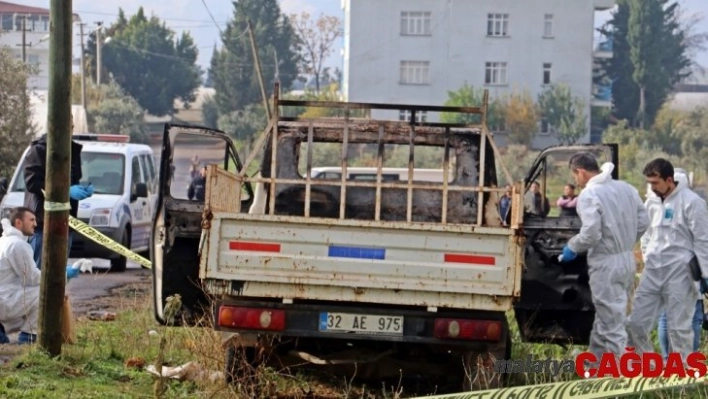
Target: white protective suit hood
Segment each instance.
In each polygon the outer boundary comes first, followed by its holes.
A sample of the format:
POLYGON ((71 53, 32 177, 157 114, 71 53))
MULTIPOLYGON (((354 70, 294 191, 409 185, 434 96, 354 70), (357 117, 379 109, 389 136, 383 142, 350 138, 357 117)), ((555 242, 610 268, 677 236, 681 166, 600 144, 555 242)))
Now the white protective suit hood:
POLYGON ((592 185, 604 183, 612 179, 612 172, 615 168, 614 164, 610 162, 606 162, 600 167, 601 173, 593 177, 587 182, 586 187, 592 186, 592 185))
POLYGON ((2 236, 9 237, 17 237, 26 240, 27 238, 21 231, 13 226, 8 218, 3 218, 0 222, 2 226, 3 230, 2 236))

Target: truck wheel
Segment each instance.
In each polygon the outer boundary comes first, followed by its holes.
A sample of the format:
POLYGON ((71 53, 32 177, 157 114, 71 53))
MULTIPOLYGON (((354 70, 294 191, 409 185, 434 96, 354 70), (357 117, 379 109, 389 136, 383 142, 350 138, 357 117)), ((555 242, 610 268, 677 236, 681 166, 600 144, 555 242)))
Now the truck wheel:
POLYGON ((255 347, 247 347, 230 345, 226 351, 225 368, 225 379, 227 384, 240 385, 245 391, 253 391, 257 386, 256 369, 258 365, 255 347))
MULTIPOLYGON (((121 256, 111 260, 111 266, 110 271, 115 272, 125 272, 127 265, 127 258, 121 256)), ((126 228, 123 233, 120 244, 129 249, 130 247, 130 238, 128 229, 126 228)))
POLYGON ((485 351, 472 351, 465 354, 463 360, 463 382, 462 387, 464 391, 472 391, 501 388, 506 384, 509 374, 495 372, 495 361, 500 360, 509 360, 511 357, 511 338, 509 333, 505 342, 489 348, 485 351))

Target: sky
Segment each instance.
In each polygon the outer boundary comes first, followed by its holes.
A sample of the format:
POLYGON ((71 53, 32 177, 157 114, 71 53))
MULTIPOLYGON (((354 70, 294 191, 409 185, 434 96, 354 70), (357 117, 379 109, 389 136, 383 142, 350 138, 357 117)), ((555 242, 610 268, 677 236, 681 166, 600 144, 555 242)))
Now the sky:
MULTIPOLYGON (((221 46, 218 30, 224 28, 233 11, 231 0, 121 0, 120 4, 127 15, 134 14, 142 5, 148 15, 153 14, 164 20, 168 26, 179 32, 185 30, 189 31, 195 40, 199 51, 198 63, 205 71, 208 67, 214 45, 221 46), (214 17, 215 22, 210 18, 209 10, 214 17)), ((118 2, 114 3, 103 0, 73 0, 73 9, 87 25, 85 29, 87 33, 95 28, 97 20, 109 25, 116 19, 118 11, 118 2)), ((279 0, 283 12, 288 14, 306 11, 315 16, 322 14, 343 17, 343 11, 341 7, 341 0, 279 0)), ((708 0, 679 0, 687 14, 701 14, 704 18, 698 29, 703 32, 708 32, 708 0)), ((326 62, 326 66, 342 68, 340 39, 335 50, 326 62)), ((8 0, 16 3, 40 7, 49 8, 49 0, 8 0)), ((610 12, 596 13, 596 26, 600 26, 610 16, 610 12)), ((697 57, 697 61, 708 69, 708 50, 697 57)), ((78 50, 78 40, 74 40, 76 44, 78 50)))

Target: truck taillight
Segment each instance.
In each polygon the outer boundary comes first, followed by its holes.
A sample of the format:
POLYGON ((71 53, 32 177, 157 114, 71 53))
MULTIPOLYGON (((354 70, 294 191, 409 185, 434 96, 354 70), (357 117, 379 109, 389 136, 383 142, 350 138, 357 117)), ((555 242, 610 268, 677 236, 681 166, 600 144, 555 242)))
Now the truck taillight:
POLYGON ((279 331, 285 329, 285 311, 281 310, 252 308, 225 306, 220 306, 218 315, 218 325, 224 327, 260 330, 270 330, 279 331))
POLYGON ((500 341, 502 334, 502 325, 500 321, 480 320, 450 319, 447 318, 443 319, 435 319, 434 326, 434 335, 436 338, 447 339, 481 340, 486 341, 500 341))

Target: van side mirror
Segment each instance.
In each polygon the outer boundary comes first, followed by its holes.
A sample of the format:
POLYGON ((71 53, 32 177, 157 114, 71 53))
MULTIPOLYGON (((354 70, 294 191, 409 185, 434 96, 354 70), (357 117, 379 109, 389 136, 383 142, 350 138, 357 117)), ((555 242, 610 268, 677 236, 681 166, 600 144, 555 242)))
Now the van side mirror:
POLYGON ((135 191, 131 197, 131 203, 139 198, 147 198, 148 196, 148 189, 146 184, 144 183, 136 183, 135 187, 135 191))

